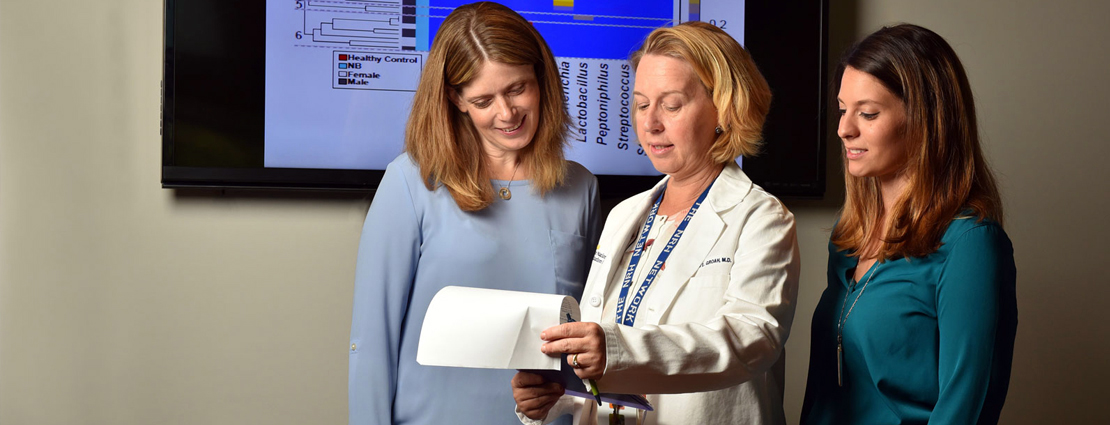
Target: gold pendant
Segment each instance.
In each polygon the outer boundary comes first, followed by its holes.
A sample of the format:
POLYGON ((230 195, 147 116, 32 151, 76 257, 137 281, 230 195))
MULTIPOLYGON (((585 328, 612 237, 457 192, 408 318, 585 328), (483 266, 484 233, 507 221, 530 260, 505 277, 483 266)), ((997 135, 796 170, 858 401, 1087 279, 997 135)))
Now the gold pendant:
POLYGON ((507 200, 511 199, 512 195, 510 191, 507 187, 501 187, 499 191, 499 195, 503 200, 507 200))

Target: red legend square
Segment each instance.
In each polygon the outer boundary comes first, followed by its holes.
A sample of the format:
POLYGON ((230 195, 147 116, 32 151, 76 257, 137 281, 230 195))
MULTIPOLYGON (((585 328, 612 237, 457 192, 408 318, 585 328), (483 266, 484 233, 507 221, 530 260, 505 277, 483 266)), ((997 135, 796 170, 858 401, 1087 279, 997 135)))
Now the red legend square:
POLYGON ((343 61, 347 60, 347 56, 349 55, 344 54, 340 54, 339 56, 339 60, 342 61, 343 61))

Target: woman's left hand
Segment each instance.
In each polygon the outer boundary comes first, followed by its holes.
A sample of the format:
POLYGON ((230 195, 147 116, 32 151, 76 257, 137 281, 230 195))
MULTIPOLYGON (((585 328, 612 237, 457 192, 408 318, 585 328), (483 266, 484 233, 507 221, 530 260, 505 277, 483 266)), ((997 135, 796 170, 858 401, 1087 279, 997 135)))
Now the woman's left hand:
POLYGON ((605 335, 599 324, 591 322, 573 322, 552 327, 543 331, 540 336, 546 343, 541 346, 541 351, 548 355, 567 354, 567 361, 575 370, 576 375, 582 379, 601 379, 606 367, 605 335))

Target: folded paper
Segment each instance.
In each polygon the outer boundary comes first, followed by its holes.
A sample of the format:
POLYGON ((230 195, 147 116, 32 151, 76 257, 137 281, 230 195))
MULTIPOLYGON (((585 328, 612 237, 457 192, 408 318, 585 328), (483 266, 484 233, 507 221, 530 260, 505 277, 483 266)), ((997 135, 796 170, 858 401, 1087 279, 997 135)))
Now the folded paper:
POLYGON ((424 320, 417 352, 417 361, 420 365, 477 368, 559 370, 561 358, 544 355, 539 349, 543 342, 538 335, 547 328, 579 319, 580 314, 577 302, 570 296, 463 287, 447 286, 436 294, 430 304, 424 320))

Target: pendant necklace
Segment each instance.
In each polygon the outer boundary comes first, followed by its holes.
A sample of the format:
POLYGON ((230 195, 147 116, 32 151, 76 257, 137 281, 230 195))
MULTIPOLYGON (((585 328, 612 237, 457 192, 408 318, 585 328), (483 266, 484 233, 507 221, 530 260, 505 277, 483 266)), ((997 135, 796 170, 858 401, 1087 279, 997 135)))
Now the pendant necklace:
MULTIPOLYGON (((871 280, 877 272, 882 263, 874 265, 874 268, 850 307, 845 315, 844 308, 846 304, 850 290, 845 293, 844 301, 842 305, 840 317, 838 317, 837 332, 837 372, 838 386, 843 387, 843 328, 844 324, 871 280)), ((854 289, 855 285, 853 283, 849 289, 854 289)))
POLYGON ((498 192, 500 197, 504 200, 510 200, 512 196, 510 189, 511 184, 514 178, 515 178, 515 174, 519 166, 519 162, 514 166, 514 171, 507 185, 500 187, 498 192))

